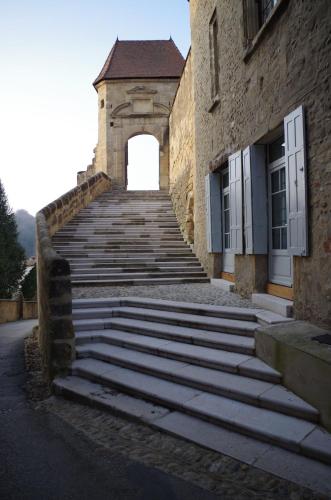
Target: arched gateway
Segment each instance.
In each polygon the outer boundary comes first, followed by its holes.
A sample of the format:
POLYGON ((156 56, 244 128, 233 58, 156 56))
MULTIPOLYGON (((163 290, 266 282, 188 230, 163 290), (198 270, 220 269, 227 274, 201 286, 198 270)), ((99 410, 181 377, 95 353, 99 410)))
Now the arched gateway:
POLYGON ((98 142, 93 163, 93 172, 103 171, 111 177, 115 187, 126 188, 127 184, 127 164, 128 160, 127 147, 129 139, 140 134, 151 134, 158 140, 160 154, 159 169, 160 189, 168 189, 169 179, 169 137, 168 128, 170 112, 184 65, 184 60, 172 39, 157 41, 116 41, 107 59, 101 72, 93 84, 98 92, 99 113, 98 124, 98 142))

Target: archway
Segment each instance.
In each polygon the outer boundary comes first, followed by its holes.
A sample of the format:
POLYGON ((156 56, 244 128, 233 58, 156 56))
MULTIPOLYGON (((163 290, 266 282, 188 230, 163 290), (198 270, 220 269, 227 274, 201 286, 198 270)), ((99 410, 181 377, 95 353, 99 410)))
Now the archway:
POLYGON ((127 190, 160 190, 160 185, 159 171, 160 169, 160 145, 158 140, 152 135, 143 133, 132 136, 128 141, 126 147, 126 178, 127 190))

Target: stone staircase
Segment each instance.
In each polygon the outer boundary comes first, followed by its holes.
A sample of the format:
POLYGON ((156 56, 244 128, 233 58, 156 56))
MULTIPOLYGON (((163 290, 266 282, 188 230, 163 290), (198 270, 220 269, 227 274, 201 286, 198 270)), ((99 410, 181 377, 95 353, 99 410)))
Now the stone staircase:
POLYGON ((146 285, 153 284, 204 283, 210 281, 191 249, 183 240, 172 206, 169 195, 161 191, 117 191, 113 190, 100 196, 81 211, 53 237, 53 245, 56 251, 71 262, 72 286, 146 285))
POLYGON ((54 380, 55 393, 76 398, 127 417, 139 419, 158 429, 162 429, 213 449, 224 452, 249 463, 258 463, 276 449, 288 454, 280 455, 277 468, 286 460, 288 470, 296 464, 302 473, 304 466, 311 468, 315 460, 331 464, 331 437, 324 429, 318 426, 319 414, 317 410, 281 385, 281 375, 256 357, 254 333, 261 321, 258 310, 174 302, 130 297, 115 299, 81 299, 73 301, 73 311, 77 357, 68 376, 54 380), (295 457, 299 455, 306 462, 297 462, 295 457))

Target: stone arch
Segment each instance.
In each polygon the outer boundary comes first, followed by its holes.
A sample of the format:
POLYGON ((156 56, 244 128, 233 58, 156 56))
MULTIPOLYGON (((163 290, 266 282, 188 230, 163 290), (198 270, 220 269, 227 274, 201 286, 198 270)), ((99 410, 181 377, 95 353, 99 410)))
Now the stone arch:
POLYGON ((150 132, 146 131, 141 131, 143 132, 136 132, 131 135, 127 139, 125 145, 125 187, 128 188, 129 180, 128 168, 129 164, 129 144, 130 140, 140 136, 147 136, 151 137, 156 140, 155 141, 155 146, 157 147, 158 151, 158 189, 160 189, 160 177, 162 172, 161 169, 161 150, 160 141, 158 137, 154 134, 150 132))
POLYGON ((168 176, 169 164, 168 166, 169 151, 168 153, 169 148, 167 140, 167 134, 163 133, 166 132, 160 127, 156 125, 147 125, 149 124, 139 127, 135 130, 128 130, 123 134, 124 154, 124 163, 125 171, 124 169, 125 188, 127 187, 128 181, 127 171, 128 163, 128 146, 129 140, 140 135, 149 135, 153 137, 158 141, 159 147, 159 189, 163 189, 168 187, 168 176), (163 153, 166 151, 166 154, 163 153))

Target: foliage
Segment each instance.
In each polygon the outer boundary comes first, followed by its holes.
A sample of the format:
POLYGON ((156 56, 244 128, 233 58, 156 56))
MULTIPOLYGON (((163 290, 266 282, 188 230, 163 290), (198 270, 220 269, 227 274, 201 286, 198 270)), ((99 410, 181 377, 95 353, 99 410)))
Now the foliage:
POLYGON ((13 293, 17 291, 25 270, 25 257, 24 250, 18 242, 18 235, 15 216, 9 206, 4 188, 0 180, 0 298, 11 298, 13 293))
POLYGON ((24 279, 22 284, 21 291, 25 300, 34 300, 36 299, 37 289, 36 266, 34 266, 26 275, 24 279))
POLYGON ((27 257, 35 256, 35 218, 31 215, 25 210, 22 209, 17 211, 15 215, 17 224, 18 232, 18 240, 24 249, 27 257))

